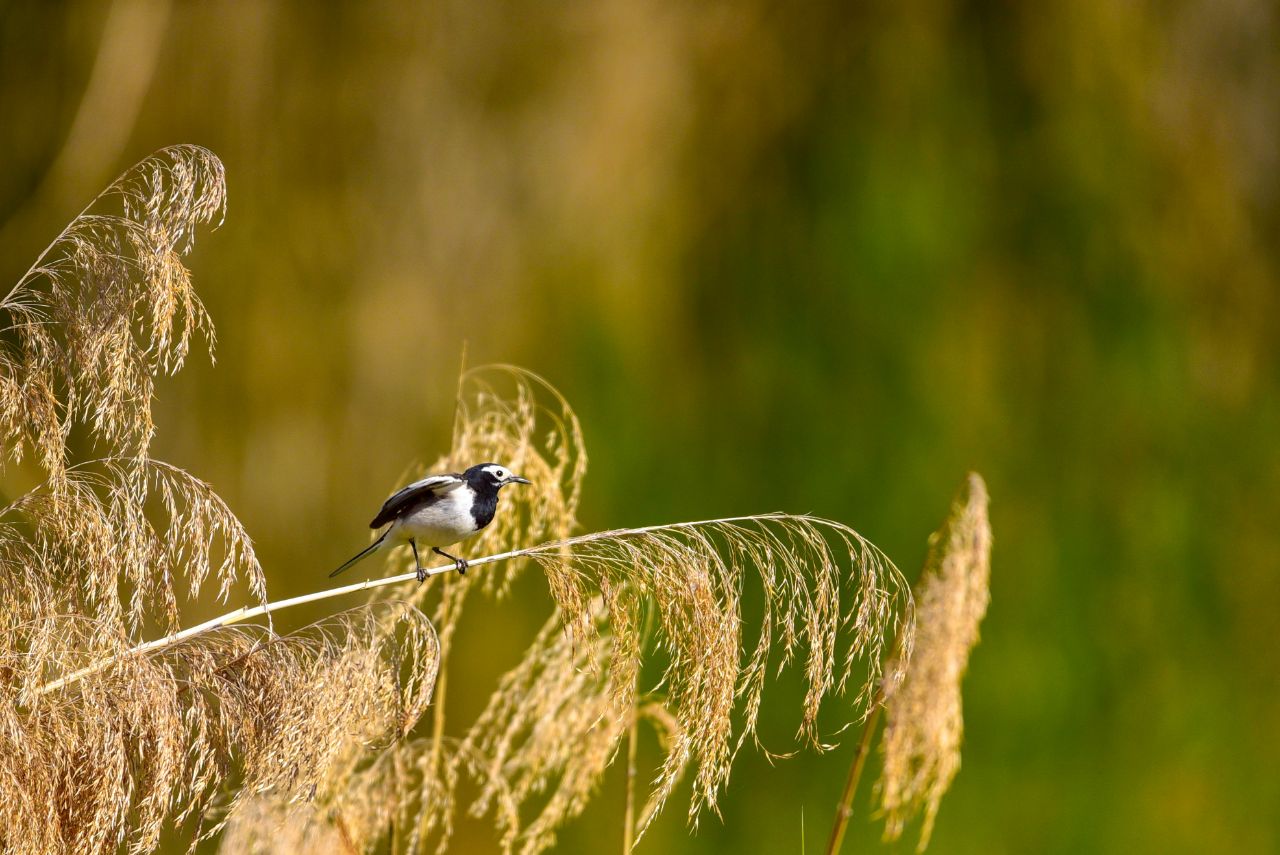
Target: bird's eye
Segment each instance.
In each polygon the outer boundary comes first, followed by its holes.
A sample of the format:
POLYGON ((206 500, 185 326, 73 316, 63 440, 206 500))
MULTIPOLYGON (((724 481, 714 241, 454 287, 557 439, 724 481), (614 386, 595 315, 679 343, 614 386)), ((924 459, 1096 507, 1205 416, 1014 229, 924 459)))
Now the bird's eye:
POLYGON ((501 468, 495 471, 495 476, 500 480, 505 478, 506 476, 505 472, 501 468))

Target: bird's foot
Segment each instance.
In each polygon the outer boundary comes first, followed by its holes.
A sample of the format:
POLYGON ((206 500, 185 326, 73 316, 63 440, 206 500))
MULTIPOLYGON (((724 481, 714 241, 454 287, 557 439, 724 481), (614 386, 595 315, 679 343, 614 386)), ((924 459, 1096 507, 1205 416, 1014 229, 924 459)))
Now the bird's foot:
POLYGON ((455 567, 457 571, 460 575, 465 575, 469 563, 464 559, 450 554, 437 547, 433 547, 433 551, 437 554, 443 557, 454 561, 455 567))
POLYGON ((416 577, 419 584, 425 581, 428 575, 428 570, 420 565, 416 567, 416 577))

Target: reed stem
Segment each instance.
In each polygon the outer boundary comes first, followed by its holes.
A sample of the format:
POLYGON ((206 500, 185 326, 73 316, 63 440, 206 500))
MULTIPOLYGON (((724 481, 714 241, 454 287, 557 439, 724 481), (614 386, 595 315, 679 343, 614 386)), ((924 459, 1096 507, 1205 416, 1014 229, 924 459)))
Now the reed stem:
MULTIPOLYGON (((192 627, 139 645, 42 685, 33 692, 39 697, 102 671, 123 660, 169 646, 209 631, 238 623, 264 615, 269 616, 284 609, 348 594, 402 583, 417 579, 415 571, 393 576, 368 580, 250 607, 241 607, 192 627)), ((754 522, 790 518, 784 514, 764 514, 752 517, 748 516, 650 526, 591 533, 535 546, 469 560, 467 565, 474 567, 549 552, 556 552, 562 548, 609 538, 625 538, 662 530, 692 528, 717 523, 754 522)), ((425 570, 428 577, 456 570, 453 562, 425 570)))
POLYGON ((638 715, 634 711, 628 733, 628 743, 626 773, 626 797, 623 834, 623 855, 629 855, 634 846, 635 838, 635 789, 637 773, 636 757, 637 753, 638 721, 638 715))
POLYGON ((856 792, 869 752, 871 741, 883 708, 883 698, 877 696, 877 701, 868 715, 862 733, 837 810, 833 827, 826 851, 826 855, 837 855, 840 851, 852 812, 852 805, 856 792))

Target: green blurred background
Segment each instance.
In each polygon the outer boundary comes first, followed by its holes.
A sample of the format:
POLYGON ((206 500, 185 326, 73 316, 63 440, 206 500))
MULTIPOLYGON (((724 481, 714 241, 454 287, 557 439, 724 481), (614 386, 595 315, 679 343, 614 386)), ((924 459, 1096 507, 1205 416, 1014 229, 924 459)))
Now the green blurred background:
MULTIPOLYGON (((942 807, 931 852, 1280 852, 1280 321, 1277 275, 1280 198, 1280 15, 1259 0, 1141 3, 684 3, 669 0, 545 3, 175 3, 123 0, 114 3, 0 3, 0 271, 12 282, 81 206, 125 167, 167 143, 200 142, 226 161, 231 199, 225 226, 202 237, 189 263, 218 328, 217 366, 200 359, 159 390, 157 453, 212 481, 250 528, 277 597, 312 590, 365 537, 364 522, 408 466, 446 450, 460 348, 468 341, 471 363, 513 361, 548 377, 580 412, 592 460, 582 521, 589 529, 770 510, 810 511, 851 523, 915 576, 931 531, 969 467, 988 478, 996 540, 992 605, 966 686, 965 766, 942 807)), ((674 802, 640 848, 654 853, 820 851, 853 746, 770 765, 744 753, 722 808, 690 836, 674 802)), ((531 595, 475 612, 454 659, 477 676, 451 683, 450 702, 473 712, 545 613, 545 599, 531 595)), ((620 842, 621 778, 614 774, 584 817, 564 832, 562 851, 615 851, 620 842)), ((915 840, 878 850, 864 790, 847 850, 909 852, 915 840)), ((790 734, 801 698, 783 688, 766 710, 770 733, 790 734)), ((490 851, 493 838, 482 825, 464 824, 457 851, 490 851)))

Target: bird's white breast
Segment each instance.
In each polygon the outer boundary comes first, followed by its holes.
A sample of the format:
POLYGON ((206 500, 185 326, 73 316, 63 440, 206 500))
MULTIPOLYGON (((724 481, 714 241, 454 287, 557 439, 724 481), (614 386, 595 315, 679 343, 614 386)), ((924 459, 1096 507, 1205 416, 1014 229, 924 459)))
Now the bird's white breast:
POLYGON ((477 532, 471 509, 475 497, 471 488, 465 485, 441 495, 436 501, 413 510, 402 517, 395 523, 395 534, 398 539, 406 541, 412 537, 420 546, 442 547, 454 544, 477 532))

